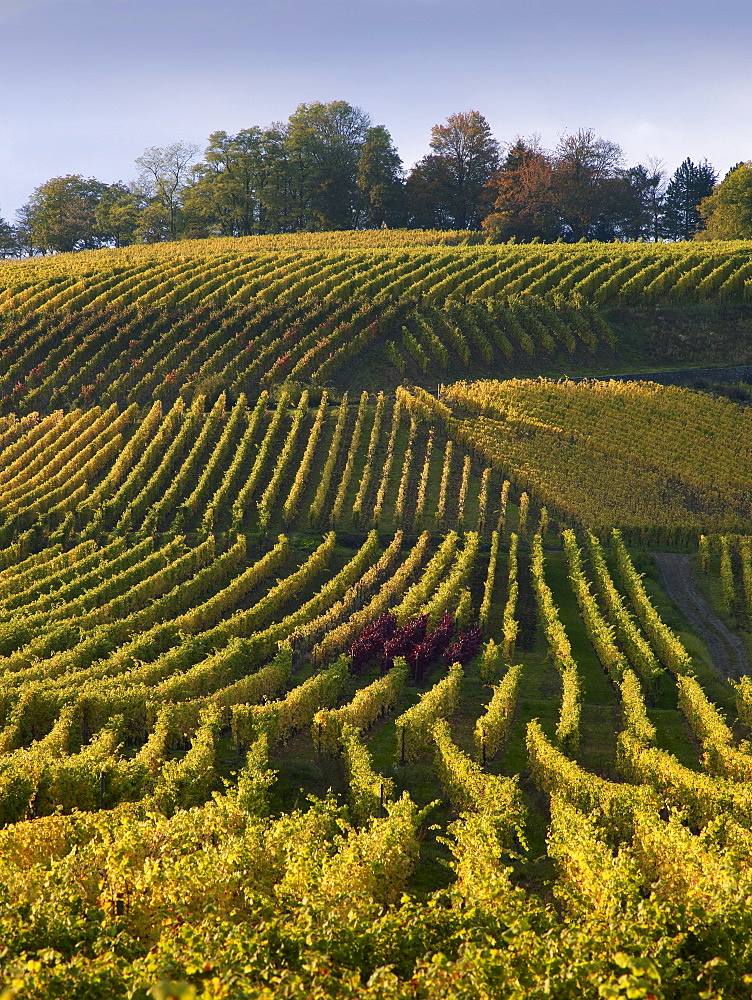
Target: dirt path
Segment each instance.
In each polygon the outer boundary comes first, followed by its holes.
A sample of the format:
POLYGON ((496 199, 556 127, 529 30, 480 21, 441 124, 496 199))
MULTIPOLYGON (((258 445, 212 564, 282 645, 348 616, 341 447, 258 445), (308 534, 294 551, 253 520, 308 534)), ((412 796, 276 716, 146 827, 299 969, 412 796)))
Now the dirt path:
POLYGON ((716 670, 725 678, 737 678, 750 672, 745 648, 741 640, 731 632, 719 617, 692 580, 690 560, 688 555, 679 553, 653 552, 653 557, 659 572, 662 585, 668 595, 682 611, 690 624, 705 642, 716 670))

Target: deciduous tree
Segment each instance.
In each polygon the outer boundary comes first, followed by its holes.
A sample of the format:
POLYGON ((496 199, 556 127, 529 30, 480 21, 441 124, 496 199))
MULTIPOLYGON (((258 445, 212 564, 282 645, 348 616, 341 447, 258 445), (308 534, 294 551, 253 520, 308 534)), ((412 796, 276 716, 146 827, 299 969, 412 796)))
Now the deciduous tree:
POLYGON ((355 228, 359 201, 356 178, 358 163, 371 123, 369 116, 361 109, 342 101, 325 103, 300 104, 289 120, 286 131, 285 144, 288 157, 290 190, 297 210, 294 228, 317 230, 355 228))
POLYGON ((634 174, 621 168, 621 150, 615 143, 597 136, 592 130, 586 129, 562 137, 556 150, 551 152, 542 149, 536 138, 530 141, 518 138, 510 148, 500 170, 495 173, 488 184, 489 195, 494 208, 482 225, 501 239, 541 240, 546 241, 609 240, 627 238, 626 229, 647 226, 649 220, 643 212, 635 178, 642 175, 640 167, 634 174))
POLYGON ((101 232, 96 219, 96 209, 109 186, 93 178, 86 178, 77 174, 52 178, 35 189, 25 207, 21 210, 19 218, 23 241, 31 248, 43 253, 68 252, 76 250, 96 248, 106 244, 106 236, 101 232))
POLYGON ((554 240, 559 236, 560 228, 559 212, 554 187, 554 167, 551 156, 541 149, 536 139, 529 142, 519 137, 509 149, 501 167, 488 182, 487 191, 494 210, 483 219, 483 227, 496 234, 497 238, 529 241, 536 238, 546 241, 554 240))
POLYGON ((493 136, 485 117, 476 111, 452 114, 443 125, 435 125, 432 129, 431 148, 433 152, 417 163, 408 180, 408 206, 414 224, 423 225, 432 216, 435 224, 442 228, 479 228, 483 217, 488 212, 483 197, 485 186, 499 166, 499 144, 493 136))
POLYGON ((136 189, 119 182, 106 187, 95 209, 95 223, 103 239, 116 247, 126 246, 134 242, 139 226, 139 215, 143 205, 136 189))
POLYGON ((416 163, 407 178, 405 187, 407 211, 410 226, 427 229, 449 229, 453 227, 453 218, 448 196, 448 178, 444 161, 435 154, 429 154, 416 163))
POLYGON ((752 239, 752 160, 735 166, 709 196, 700 201, 699 212, 706 226, 695 234, 695 239, 704 240, 719 239, 723 240, 752 239))
POLYGON ((263 200, 268 170, 266 161, 265 132, 259 127, 252 127, 241 131, 234 136, 222 131, 211 133, 203 161, 194 168, 194 181, 186 192, 184 204, 192 233, 203 229, 214 235, 245 236, 263 231, 263 200))
POLYGON ((554 188, 560 215, 561 237, 570 241, 599 239, 610 240, 618 237, 620 224, 630 207, 630 186, 621 168, 622 152, 617 144, 596 135, 592 129, 583 129, 562 137, 554 155, 554 188))
POLYGON ((190 177, 190 167, 200 149, 192 143, 177 142, 163 148, 149 147, 135 162, 140 171, 139 185, 152 210, 142 216, 141 234, 146 238, 148 233, 153 233, 155 238, 176 239, 178 235, 182 195, 190 177))
POLYGON ((385 126, 374 126, 367 131, 359 157, 356 175, 357 188, 361 198, 363 222, 369 229, 382 226, 397 227, 404 224, 405 210, 405 197, 402 161, 385 126))
POLYGON ((0 216, 0 258, 4 258, 15 257, 19 255, 18 241, 16 232, 14 228, 0 216))

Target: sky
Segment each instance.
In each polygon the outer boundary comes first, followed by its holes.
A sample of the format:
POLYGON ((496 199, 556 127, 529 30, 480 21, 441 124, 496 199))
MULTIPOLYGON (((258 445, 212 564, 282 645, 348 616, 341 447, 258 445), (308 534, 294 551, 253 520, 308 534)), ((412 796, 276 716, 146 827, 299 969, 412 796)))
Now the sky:
POLYGON ((285 120, 301 102, 347 100, 388 128, 407 168, 429 151, 430 127, 458 111, 476 110, 484 114, 500 142, 537 134, 545 147, 554 147, 561 135, 586 127, 622 146, 626 166, 656 158, 672 173, 683 159, 708 159, 722 176, 731 165, 752 157, 752 2, 741 0, 505 0, 209 0, 199 4, 175 0, 0 0, 0 215, 10 222, 36 186, 52 177, 75 173, 109 182, 136 179, 135 159, 147 148, 184 140, 204 147, 209 134, 285 120))

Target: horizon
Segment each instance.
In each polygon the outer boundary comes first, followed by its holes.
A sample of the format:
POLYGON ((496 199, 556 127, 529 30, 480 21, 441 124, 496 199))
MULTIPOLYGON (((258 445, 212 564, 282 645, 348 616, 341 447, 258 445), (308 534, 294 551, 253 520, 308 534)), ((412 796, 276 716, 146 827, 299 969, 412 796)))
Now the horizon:
POLYGON ((429 150, 430 129, 453 113, 475 109, 485 116, 500 143, 537 134, 549 149, 559 137, 587 127, 622 147, 625 167, 657 157, 669 177, 684 159, 708 160, 721 178, 732 165, 752 155, 736 137, 750 134, 752 91, 744 49, 752 23, 752 9, 723 0, 710 21, 696 2, 667 4, 658 9, 638 0, 628 10, 612 11, 587 0, 565 12, 543 0, 522 11, 485 0, 458 5, 455 0, 410 0, 409 4, 330 1, 311 7, 294 0, 274 4, 254 3, 242 10, 223 0, 212 11, 180 9, 174 1, 96 4, 88 0, 0 0, 7 78, 15 81, 13 96, 3 109, 0 151, 0 216, 11 222, 36 187, 53 177, 79 173, 110 183, 135 179, 135 159, 147 148, 181 140, 205 147, 209 134, 285 120, 299 104, 342 99, 361 108, 390 132, 407 170, 429 150), (459 12, 471 28, 459 45, 456 19, 459 12))

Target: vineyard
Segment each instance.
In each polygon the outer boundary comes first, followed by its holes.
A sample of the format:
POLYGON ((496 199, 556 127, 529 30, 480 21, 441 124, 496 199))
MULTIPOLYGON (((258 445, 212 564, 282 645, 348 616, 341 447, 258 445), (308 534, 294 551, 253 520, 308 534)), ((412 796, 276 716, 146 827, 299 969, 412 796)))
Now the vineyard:
POLYGON ((662 998, 722 1000, 752 996, 752 525, 752 411, 727 399, 648 383, 513 377, 619 368, 634 347, 624 331, 641 316, 713 317, 742 331, 752 316, 752 251, 749 244, 493 246, 478 235, 379 231, 134 247, 2 264, 0 278, 0 998, 384 998, 662 998))
POLYGON ((179 397, 244 393, 250 398, 283 383, 334 384, 352 391, 372 388, 375 370, 387 391, 406 377, 428 388, 459 373, 473 378, 634 369, 634 365, 671 365, 752 361, 748 344, 752 318, 752 261, 748 243, 664 245, 579 244, 454 246, 389 231, 364 236, 358 248, 348 234, 197 241, 175 247, 146 246, 4 263, 0 267, 0 412, 20 414, 89 405, 172 403, 179 397), (635 338, 635 323, 647 332, 635 338))

